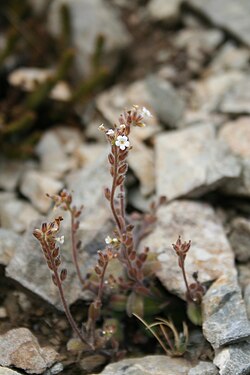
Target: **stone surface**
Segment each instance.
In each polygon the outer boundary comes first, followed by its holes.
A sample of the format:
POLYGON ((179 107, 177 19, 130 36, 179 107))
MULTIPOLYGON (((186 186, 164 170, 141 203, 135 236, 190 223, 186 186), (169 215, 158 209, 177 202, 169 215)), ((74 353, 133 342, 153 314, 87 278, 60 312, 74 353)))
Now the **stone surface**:
POLYGON ((62 4, 66 4, 68 6, 72 22, 72 43, 77 50, 76 61, 79 73, 82 74, 90 74, 92 66, 91 59, 95 51, 96 46, 95 45, 99 35, 103 35, 105 41, 104 48, 104 54, 105 62, 114 65, 114 61, 116 61, 120 51, 129 45, 131 39, 129 34, 121 20, 119 18, 119 14, 110 6, 102 0, 57 0, 52 2, 49 12, 49 29, 53 34, 58 36, 61 32, 60 13, 60 8, 62 4))
POLYGON ((102 114, 106 120, 108 120, 111 124, 118 123, 118 119, 120 114, 127 108, 128 109, 135 105, 142 107, 146 107, 152 114, 152 118, 147 119, 147 126, 144 128, 133 128, 133 135, 137 138, 141 139, 145 139, 151 136, 156 134, 160 129, 158 125, 157 119, 157 115, 152 104, 152 99, 150 94, 145 80, 141 80, 135 82, 128 86, 123 85, 119 85, 115 86, 111 89, 99 94, 96 100, 96 105, 98 109, 102 114))
POLYGON ((1 161, 0 159, 0 187, 4 190, 10 191, 14 191, 16 188, 22 172, 23 170, 23 164, 18 161, 11 161, 2 159, 1 161))
POLYGON ((200 12, 210 20, 214 24, 218 26, 227 31, 238 39, 239 39, 244 43, 250 46, 250 26, 249 22, 250 12, 250 4, 248 0, 239 0, 236 2, 233 0, 219 0, 221 1, 213 0, 188 0, 188 3, 196 10, 200 12))
POLYGON ((16 249, 16 244, 20 242, 21 238, 18 234, 8 229, 0 228, 0 264, 7 266, 14 254, 16 249))
POLYGON ((219 367, 220 371, 220 375, 248 375, 250 372, 250 342, 242 343, 228 346, 224 348, 217 353, 214 359, 215 365, 219 367))
POLYGON ((77 160, 74 156, 77 151, 82 145, 82 137, 80 133, 77 129, 72 129, 64 127, 58 127, 44 133, 42 137, 36 147, 36 153, 39 157, 41 162, 41 167, 43 171, 47 173, 51 176, 57 177, 61 177, 64 173, 77 167, 77 160))
POLYGON ((190 28, 184 29, 180 31, 176 34, 175 41, 175 45, 181 50, 186 52, 187 56, 187 67, 190 71, 194 73, 198 73, 206 62, 212 55, 214 51, 222 42, 224 37, 223 33, 219 30, 213 29, 206 29, 199 27, 190 28))
POLYGON ((7 198, 5 201, 0 202, 0 221, 3 228, 12 230, 18 233, 24 232, 29 226, 30 222, 38 218, 39 216, 38 212, 27 202, 16 198, 10 199, 7 198))
POLYGON ((243 116, 237 119, 237 120, 226 123, 219 132, 219 138, 225 142, 228 146, 233 154, 237 157, 242 167, 242 172, 240 176, 227 183, 223 188, 224 191, 230 194, 244 195, 249 196, 250 192, 250 117, 243 116))
MULTIPOLYGON (((15 70, 9 75, 8 80, 11 85, 18 87, 25 91, 34 91, 38 85, 44 83, 49 79, 54 76, 55 72, 53 69, 45 69, 33 67, 23 67, 15 70)), ((53 88, 49 94, 50 98, 61 101, 68 101, 71 96, 71 92, 69 87, 65 81, 59 81, 53 88)))
POLYGON ((248 69, 249 65, 250 52, 247 48, 237 47, 233 42, 229 41, 222 46, 215 57, 212 61, 208 68, 209 73, 211 76, 211 73, 216 74, 219 72, 230 70, 244 70, 248 69))
MULTIPOLYGON (((45 261, 38 241, 33 237, 32 233, 35 228, 40 228, 42 220, 38 220, 35 224, 34 222, 23 238, 22 242, 17 244, 16 252, 14 256, 6 269, 7 275, 18 282, 26 288, 37 294, 60 310, 63 310, 59 294, 57 289, 52 282, 50 272, 45 261)), ((105 238, 112 228, 111 223, 103 223, 103 217, 98 218, 98 212, 92 219, 92 223, 84 223, 81 227, 78 234, 78 239, 82 241, 82 246, 78 253, 78 259, 83 277, 89 272, 93 270, 93 267, 96 263, 96 258, 97 250, 102 249, 105 245, 105 238), (102 221, 101 227, 97 225, 102 221)), ((62 267, 67 268, 67 278, 64 282, 65 288, 64 288, 66 300, 69 304, 73 303, 80 298, 84 298, 85 294, 82 290, 80 283, 77 277, 75 269, 72 263, 70 237, 70 231, 69 224, 70 220, 66 220, 59 235, 65 235, 65 242, 61 247, 62 267)), ((62 212, 54 212, 53 217, 59 216, 62 212)))
POLYGON ((202 304, 203 312, 203 332, 206 339, 210 342, 214 349, 250 338, 250 323, 248 320, 245 307, 235 274, 229 273, 225 273, 211 285, 203 298, 202 304))
POLYGON ((37 209, 42 213, 47 213, 51 205, 51 201, 46 195, 47 193, 51 195, 59 192, 63 187, 63 183, 55 179, 40 171, 30 170, 31 171, 26 171, 23 175, 20 187, 20 190, 24 196, 28 198, 37 209))
POLYGON ((57 353, 53 348, 47 347, 41 348, 35 336, 26 328, 17 328, 9 331, 5 334, 0 336, 0 364, 3 366, 14 366, 21 369, 25 370, 28 374, 41 374, 56 361, 57 353))
POLYGON ((147 196, 151 194, 155 189, 155 176, 154 155, 153 150, 148 147, 141 142, 133 138, 132 143, 133 148, 128 157, 128 162, 129 166, 133 171, 136 176, 140 182, 140 191, 143 196, 147 196))
POLYGON ((0 375, 19 375, 22 374, 18 372, 10 369, 6 367, 0 367, 0 375))
POLYGON ((180 126, 185 107, 185 103, 184 102, 174 87, 168 82, 162 79, 156 75, 150 75, 146 80, 146 87, 149 93, 151 100, 152 106, 158 117, 161 122, 173 128, 180 126))
MULTIPOLYGON (((67 187, 69 191, 73 191, 73 203, 77 206, 84 205, 83 212, 78 233, 78 239, 81 240, 82 245, 78 255, 80 267, 83 275, 90 271, 92 271, 96 261, 97 250, 104 248, 107 234, 112 234, 113 224, 110 220, 111 215, 108 203, 104 197, 103 188, 110 185, 111 180, 106 160, 107 152, 102 159, 98 159, 87 167, 71 173, 67 177, 67 187)), ((8 275, 20 283, 60 309, 62 308, 57 288, 53 284, 51 280, 50 273, 44 260, 39 244, 32 235, 33 228, 40 228, 42 220, 32 225, 25 236, 22 243, 18 244, 18 248, 14 257, 7 268, 8 275)), ((65 219, 62 223, 62 227, 60 235, 65 235, 65 242, 61 247, 62 262, 69 272, 65 282, 65 292, 68 303, 73 303, 78 299, 84 297, 84 293, 81 289, 71 258, 70 231, 70 215, 58 209, 49 214, 49 221, 61 214, 65 219)))
POLYGON ((166 371, 168 371, 168 375, 188 375, 188 372, 191 367, 191 364, 183 358, 171 358, 171 357, 155 355, 156 356, 148 356, 140 358, 135 358, 125 359, 116 363, 110 364, 99 374, 104 375, 146 375, 150 374, 159 375, 166 375, 166 371))
POLYGON ((178 21, 180 14, 180 6, 182 2, 182 0, 167 0, 169 1, 161 0, 151 0, 148 5, 148 11, 151 19, 155 21, 163 21, 167 23, 172 23, 178 21))
POLYGON ((199 278, 200 282, 210 282, 216 279, 226 272, 236 273, 234 266, 234 256, 221 223, 214 211, 209 205, 202 203, 183 200, 172 202, 165 206, 160 207, 157 214, 158 218, 155 228, 151 234, 142 241, 141 245, 141 249, 148 245, 152 252, 158 253, 158 258, 161 264, 161 269, 157 271, 157 275, 164 286, 171 292, 183 298, 186 291, 181 270, 178 266, 178 260, 171 244, 176 242, 179 235, 186 241, 191 240, 192 245, 186 258, 185 265, 188 281, 192 282, 191 276, 194 272, 199 271, 199 278))
POLYGON ((250 260, 250 250, 249 246, 250 240, 250 220, 244 219, 246 218, 239 218, 241 217, 234 219, 231 224, 231 230, 229 234, 229 239, 237 260, 241 262, 246 262, 250 260))
POLYGON ((247 74, 242 80, 238 82, 229 89, 225 94, 219 106, 219 110, 224 113, 233 114, 250 114, 250 79, 247 74))
POLYGON ((208 191, 213 189, 226 180, 240 175, 240 167, 236 158, 230 154, 228 147, 222 142, 217 139, 216 130, 214 126, 210 124, 192 126, 183 130, 164 133, 159 134, 156 138, 156 187, 158 195, 165 195, 169 200, 189 194, 198 196, 208 191))
POLYGON ((193 367, 188 373, 188 375, 219 375, 218 369, 213 363, 204 361, 200 361, 197 366, 193 367))

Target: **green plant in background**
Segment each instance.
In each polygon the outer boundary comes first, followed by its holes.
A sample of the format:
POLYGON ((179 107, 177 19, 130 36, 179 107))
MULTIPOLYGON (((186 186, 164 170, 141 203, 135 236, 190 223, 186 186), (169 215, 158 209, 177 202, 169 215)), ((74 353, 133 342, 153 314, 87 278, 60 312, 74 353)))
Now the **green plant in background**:
POLYGON ((11 157, 25 157, 30 156, 44 129, 52 126, 60 121, 69 126, 78 126, 81 121, 77 114, 77 105, 81 102, 81 107, 101 88, 105 86, 113 73, 102 62, 105 40, 102 35, 98 36, 96 42, 93 46, 92 63, 92 72, 77 84, 74 84, 74 64, 75 52, 71 44, 71 20, 68 7, 64 4, 60 8, 61 33, 57 39, 51 36, 45 28, 49 10, 49 1, 44 2, 44 8, 39 15, 35 14, 31 6, 25 1, 12 0, 0 3, 0 21, 3 26, 1 31, 5 37, 5 45, 0 53, 0 146, 3 153, 11 157), (52 69, 49 77, 41 82, 34 82, 34 87, 31 92, 26 92, 22 85, 14 87, 9 84, 8 77, 20 66, 52 69), (70 94, 67 100, 55 99, 51 98, 51 92, 60 81, 64 81, 68 85, 70 94))

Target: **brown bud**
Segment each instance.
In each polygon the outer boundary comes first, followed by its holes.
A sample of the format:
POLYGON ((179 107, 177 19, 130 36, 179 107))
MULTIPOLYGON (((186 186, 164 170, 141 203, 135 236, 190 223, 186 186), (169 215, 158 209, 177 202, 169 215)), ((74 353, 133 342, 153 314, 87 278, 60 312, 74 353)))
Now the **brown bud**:
POLYGON ((56 267, 57 267, 61 264, 61 260, 59 255, 57 258, 55 258, 54 262, 56 267))
POLYGON ((55 286, 59 286, 57 284, 57 282, 56 278, 54 274, 52 274, 52 280, 55 286))
POLYGON ((48 268, 53 271, 53 269, 52 265, 50 261, 47 261, 48 268))
POLYGON ((128 246, 132 245, 133 241, 133 238, 131 237, 127 237, 126 242, 126 246, 128 246))
POLYGON ((66 269, 62 269, 60 275, 60 280, 63 281, 66 279, 67 275, 67 270, 66 269))
POLYGON ((139 270, 141 268, 143 263, 142 263, 140 259, 137 259, 136 261, 136 265, 138 268, 139 270))
POLYGON ((142 263, 144 263, 146 261, 147 257, 147 253, 144 252, 144 253, 139 254, 139 258, 142 263))
POLYGON ((102 268, 104 265, 105 264, 103 260, 99 258, 98 261, 98 265, 102 268))
POLYGON ((42 231, 44 234, 47 230, 47 223, 42 223, 42 231))
POLYGON ((108 201, 110 201, 111 197, 111 193, 109 188, 105 188, 104 191, 105 196, 108 201))
POLYGON ((136 251, 135 250, 131 251, 131 252, 129 256, 129 258, 131 261, 135 260, 136 256, 136 251))
POLYGON ((57 247, 53 250, 52 257, 55 258, 58 256, 60 250, 59 247, 57 247))
POLYGON ((124 181, 125 177, 122 175, 121 175, 117 178, 116 185, 117 186, 121 185, 124 181))
POLYGON ((127 163, 125 163, 121 165, 118 169, 118 173, 121 174, 125 174, 127 171, 128 167, 127 163))
POLYGON ((101 275, 102 273, 101 269, 97 266, 95 266, 95 271, 97 275, 101 275))
POLYGON ((128 154, 128 152, 126 151, 121 152, 123 151, 120 152, 118 157, 119 161, 124 161, 126 158, 128 154))
POLYGON ((114 169, 113 165, 110 169, 110 173, 113 178, 114 175, 114 169))
POLYGON ((35 237, 39 240, 43 239, 42 238, 42 234, 41 230, 37 229, 36 228, 33 232, 34 237, 35 237))
POLYGON ((114 164, 115 160, 113 154, 110 153, 108 156, 109 163, 112 165, 114 164))

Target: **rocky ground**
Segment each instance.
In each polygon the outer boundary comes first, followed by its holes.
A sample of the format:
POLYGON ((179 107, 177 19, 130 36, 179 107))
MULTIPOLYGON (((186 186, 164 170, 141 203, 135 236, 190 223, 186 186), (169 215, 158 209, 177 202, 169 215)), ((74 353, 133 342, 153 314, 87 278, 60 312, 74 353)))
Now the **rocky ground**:
MULTIPOLYGON (((48 5, 45 27, 51 37, 60 39, 59 13, 62 3, 67 3, 71 17, 71 44, 76 50, 74 72, 67 81, 59 79, 46 97, 49 104, 38 111, 34 101, 26 101, 27 108, 41 131, 24 159, 20 157, 10 157, 9 152, 19 147, 17 140, 24 142, 31 133, 12 136, 13 122, 6 126, 4 116, 16 99, 36 90, 38 82, 43 83, 53 74, 55 67, 49 61, 36 65, 23 63, 18 50, 5 56, 0 54, 0 78, 4 84, 0 96, 0 137, 3 151, 0 161, 0 363, 0 374, 84 374, 123 375, 217 375, 245 375, 250 373, 250 93, 250 4, 248 0, 151 0, 147 1, 111 0, 55 0, 48 5), (185 286, 171 245, 179 235, 193 242, 186 263, 188 276, 199 271, 199 280, 208 288, 202 303, 203 321, 202 330, 190 324, 190 344, 187 355, 182 358, 165 357, 153 339, 143 350, 143 340, 132 338, 131 345, 126 341, 122 347, 127 353, 122 361, 109 364, 107 356, 100 354, 85 356, 67 351, 67 344, 72 334, 63 313, 57 290, 52 284, 38 244, 32 236, 32 231, 45 217, 51 219, 56 215, 45 193, 54 194, 65 188, 73 192, 75 205, 84 205, 79 235, 84 250, 79 253, 83 274, 87 274, 96 261, 96 251, 104 246, 105 237, 112 227, 109 211, 103 198, 103 188, 109 184, 110 178, 106 160, 107 148, 104 137, 97 129, 100 124, 112 125, 123 110, 135 104, 148 108, 153 116, 146 128, 135 130, 131 139, 133 147, 129 157, 129 175, 127 181, 128 209, 146 213, 152 201, 163 194, 169 202, 158 209, 156 227, 141 243, 141 247, 148 246, 156 253, 162 267, 156 272, 159 282, 175 299, 175 303, 182 308, 185 297, 185 286), (110 77, 78 101, 72 99, 76 82, 91 76, 93 65, 93 47, 100 33, 104 39, 101 60, 110 77), (51 121, 49 109, 67 107, 67 117, 51 121)), ((68 248, 69 219, 66 215, 63 228, 66 240, 62 248, 63 258, 68 270, 66 297, 79 324, 89 296, 79 285, 68 248)), ((17 27, 23 39, 28 37, 8 9, 2 9, 3 15, 17 27)), ((45 1, 30 0, 35 16, 43 13, 45 1)), ((0 29, 0 49, 5 50, 7 37, 5 23, 0 29)), ((126 322, 128 331, 135 329, 130 317, 126 322)))

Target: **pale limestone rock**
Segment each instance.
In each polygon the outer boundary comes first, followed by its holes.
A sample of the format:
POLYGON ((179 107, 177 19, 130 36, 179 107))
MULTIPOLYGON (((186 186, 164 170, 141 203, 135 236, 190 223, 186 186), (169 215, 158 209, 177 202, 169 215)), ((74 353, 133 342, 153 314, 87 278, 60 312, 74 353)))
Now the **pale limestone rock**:
POLYGON ((7 266, 14 254, 16 249, 16 244, 21 241, 21 236, 11 230, 2 228, 0 228, 0 264, 7 266))
POLYGON ((190 249, 186 258, 186 272, 190 283, 193 281, 191 276, 194 272, 199 271, 199 278, 200 282, 210 282, 218 278, 225 273, 236 274, 234 263, 234 256, 229 243, 225 235, 223 227, 214 210, 209 205, 197 202, 181 200, 182 201, 175 201, 165 206, 160 207, 157 215, 158 219, 154 230, 142 242, 140 246, 142 250, 146 245, 154 252, 158 253, 158 259, 161 264, 161 269, 157 271, 157 275, 162 283, 170 292, 178 295, 179 297, 184 298, 186 290, 181 271, 178 265, 178 259, 171 245, 176 242, 179 235, 186 241, 191 240, 192 244, 190 249))
POLYGON ((167 23, 172 23, 176 22, 179 18, 180 14, 180 6, 182 2, 182 0, 167 0, 169 1, 161 0, 151 0, 148 5, 148 11, 151 19, 155 21, 163 21, 167 23))
POLYGON ((223 186, 224 191, 230 194, 244 195, 249 196, 250 194, 250 117, 241 117, 236 120, 226 123, 222 128, 219 133, 219 137, 222 141, 226 143, 230 150, 238 159, 242 167, 242 171, 241 175, 223 186))
POLYGON ((3 228, 12 230, 18 233, 24 232, 28 227, 31 222, 39 217, 39 214, 29 203, 19 199, 14 198, 12 199, 0 202, 0 221, 3 228))
POLYGON ((17 328, 9 331, 5 334, 0 336, 0 364, 3 366, 14 366, 21 369, 25 370, 28 374, 42 374, 47 368, 52 366, 55 362, 57 357, 56 351, 51 347, 47 347, 41 348, 35 336, 26 328, 17 328))
POLYGON ((214 361, 215 365, 220 368, 220 375, 246 375, 250 373, 250 342, 241 343, 227 346, 217 352, 214 361))
POLYGON ((154 159, 154 155, 153 150, 148 147, 138 140, 134 139, 133 138, 132 143, 133 148, 129 154, 128 159, 128 163, 129 165, 140 182, 140 188, 142 196, 147 196, 153 193, 155 189, 155 176, 154 159))
POLYGON ((237 280, 236 275, 232 274, 232 270, 229 270, 230 273, 225 273, 211 285, 202 300, 203 322, 203 333, 207 340, 210 342, 214 349, 217 349, 223 346, 243 341, 250 338, 250 323, 248 320, 245 307, 237 280))
POLYGON ((224 113, 233 114, 250 114, 250 80, 247 74, 242 80, 238 82, 234 85, 225 93, 221 102, 219 106, 219 110, 224 113))
POLYGON ((41 162, 41 170, 52 176, 60 178, 62 176, 68 171, 75 169, 78 165, 78 161, 74 154, 78 152, 77 151, 82 145, 82 137, 80 132, 76 129, 71 129, 66 127, 60 126, 62 127, 57 127, 44 133, 37 146, 36 147, 36 153, 39 157, 41 162))
POLYGON ((148 356, 140 358, 133 358, 125 359, 116 363, 111 364, 107 366, 99 375, 146 375, 150 374, 159 375, 188 375, 188 372, 192 365, 186 360, 182 358, 173 358, 166 356, 155 355, 153 356, 148 356))
POLYGON ((1 161, 0 159, 0 188, 1 188, 8 191, 13 191, 17 188, 18 184, 20 178, 24 168, 23 163, 22 163, 18 161, 11 161, 2 159, 1 161))
POLYGON ((58 193, 63 187, 63 183, 49 176, 43 172, 30 170, 25 172, 22 178, 20 189, 23 195, 29 199, 35 207, 42 213, 47 213, 51 205, 51 199, 46 196, 46 194, 50 194, 50 195, 58 193))
POLYGON ((228 147, 222 142, 217 139, 216 130, 214 126, 210 124, 191 126, 186 129, 171 132, 161 133, 156 138, 156 188, 158 196, 165 195, 169 200, 189 194, 199 196, 205 192, 213 189, 226 180, 239 176, 240 172, 240 167, 236 157, 230 154, 228 147))
POLYGON ((215 25, 222 28, 232 35, 239 39, 248 46, 250 46, 250 25, 249 21, 250 15, 250 4, 248 0, 237 0, 239 1, 231 0, 205 0, 188 0, 189 5, 206 17, 215 25))

